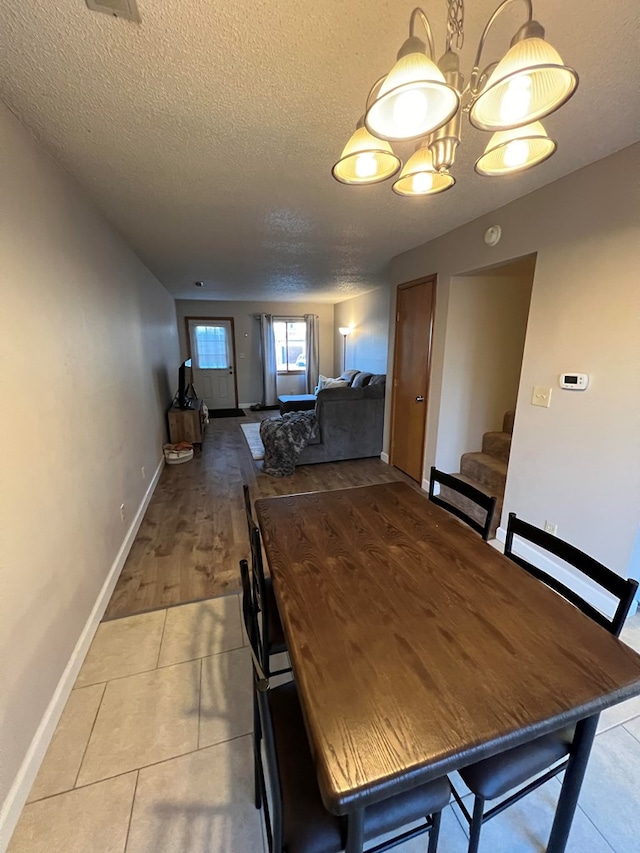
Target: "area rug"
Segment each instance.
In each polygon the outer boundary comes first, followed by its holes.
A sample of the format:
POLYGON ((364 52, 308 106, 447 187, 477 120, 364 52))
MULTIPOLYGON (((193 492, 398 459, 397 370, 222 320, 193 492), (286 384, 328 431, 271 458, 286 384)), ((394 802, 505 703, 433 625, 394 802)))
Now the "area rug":
POLYGON ((238 417, 244 417, 245 413, 243 409, 208 409, 208 415, 209 419, 219 418, 238 417))
POLYGON ((255 422, 251 423, 240 425, 247 443, 253 459, 257 461, 264 459, 264 447, 260 435, 260 422, 255 422))

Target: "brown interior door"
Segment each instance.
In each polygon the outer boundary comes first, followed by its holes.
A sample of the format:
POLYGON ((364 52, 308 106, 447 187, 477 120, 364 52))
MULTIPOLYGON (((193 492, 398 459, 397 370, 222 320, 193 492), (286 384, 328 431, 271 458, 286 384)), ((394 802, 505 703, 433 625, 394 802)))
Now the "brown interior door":
POLYGON ((420 483, 422 479, 431 347, 435 292, 435 276, 398 286, 397 293, 396 324, 391 431, 391 463, 420 483))

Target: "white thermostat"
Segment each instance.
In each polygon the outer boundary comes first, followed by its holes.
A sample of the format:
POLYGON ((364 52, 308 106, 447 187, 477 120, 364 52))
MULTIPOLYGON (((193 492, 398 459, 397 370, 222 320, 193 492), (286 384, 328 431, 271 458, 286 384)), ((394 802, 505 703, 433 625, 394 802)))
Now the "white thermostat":
POLYGON ((559 379, 559 384, 561 388, 568 390, 586 390, 589 384, 589 375, 582 373, 561 373, 559 379))

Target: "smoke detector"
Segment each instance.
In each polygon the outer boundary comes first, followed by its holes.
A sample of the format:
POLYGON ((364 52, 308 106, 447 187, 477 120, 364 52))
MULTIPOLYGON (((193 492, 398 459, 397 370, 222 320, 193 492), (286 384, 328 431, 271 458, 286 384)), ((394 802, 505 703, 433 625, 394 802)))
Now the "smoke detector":
POLYGON ((87 6, 90 10, 100 12, 117 17, 140 23, 141 19, 137 6, 136 0, 85 0, 87 6))

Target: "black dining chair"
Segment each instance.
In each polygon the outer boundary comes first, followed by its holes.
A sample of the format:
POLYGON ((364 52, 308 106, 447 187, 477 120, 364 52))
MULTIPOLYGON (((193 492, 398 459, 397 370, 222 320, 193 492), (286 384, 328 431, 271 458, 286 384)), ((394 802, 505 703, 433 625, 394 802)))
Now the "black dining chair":
MULTIPOLYGON (((632 579, 624 579, 582 551, 562 540, 518 518, 515 513, 510 512, 504 554, 519 566, 552 589, 616 637, 618 637, 638 589, 638 582, 632 579), (514 537, 532 544, 572 566, 617 602, 613 616, 604 615, 581 596, 556 578, 526 560, 513 550, 514 537)), ((474 808, 471 816, 454 786, 453 794, 470 826, 470 837, 468 853, 477 853, 482 825, 496 815, 567 768, 572 749, 575 726, 570 726, 461 769, 460 776, 474 795, 474 808), (485 803, 505 795, 510 791, 514 791, 497 805, 485 812, 485 803)))
POLYGON ((434 503, 442 507, 463 521, 480 534, 485 541, 489 538, 495 510, 497 498, 489 495, 456 476, 440 471, 431 466, 428 498, 434 503), (485 514, 483 522, 478 521, 475 513, 482 514, 483 510, 485 514), (436 485, 440 486, 440 492, 436 494, 435 489, 436 485))
MULTIPOLYGON (((259 631, 247 561, 243 559, 240 563, 243 599, 242 609, 244 624, 252 656, 254 697, 259 713, 259 729, 254 733, 255 807, 263 809, 270 853, 339 853, 345 849, 349 818, 334 815, 327 811, 322 802, 295 682, 273 687, 262 666, 259 631), (267 793, 265 765, 269 782, 270 799, 267 793)), ((366 842, 420 820, 420 825, 402 832, 391 839, 366 849, 366 853, 379 853, 423 833, 429 832, 428 853, 436 853, 442 810, 449 802, 451 791, 448 779, 443 777, 366 807, 364 819, 364 838, 366 842)))
POLYGON ((264 570, 260 532, 252 514, 249 490, 248 485, 243 485, 243 492, 251 555, 251 564, 255 603, 259 616, 261 652, 261 662, 267 676, 283 674, 291 671, 290 667, 272 670, 270 661, 271 657, 287 651, 287 647, 271 578, 265 576, 264 570))

